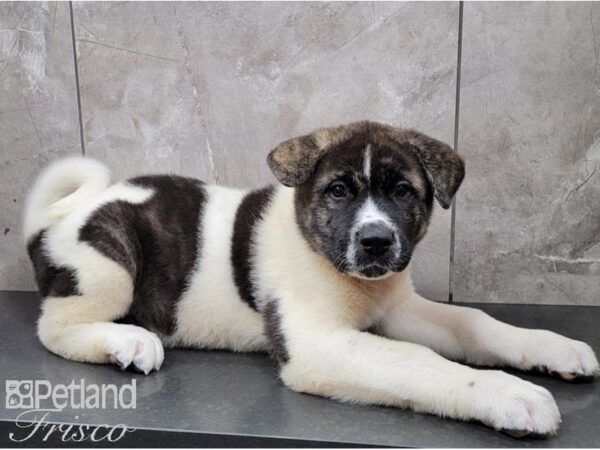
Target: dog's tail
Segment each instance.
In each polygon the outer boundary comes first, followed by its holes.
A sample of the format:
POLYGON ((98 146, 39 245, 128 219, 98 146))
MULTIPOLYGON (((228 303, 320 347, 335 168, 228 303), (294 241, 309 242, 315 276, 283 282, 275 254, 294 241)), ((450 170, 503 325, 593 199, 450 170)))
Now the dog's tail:
POLYGON ((110 184, 110 171, 106 166, 94 160, 81 157, 71 157, 57 161, 43 171, 33 186, 28 196, 25 207, 23 229, 25 241, 27 241, 40 231, 47 228, 87 203, 90 200, 108 188, 110 184))

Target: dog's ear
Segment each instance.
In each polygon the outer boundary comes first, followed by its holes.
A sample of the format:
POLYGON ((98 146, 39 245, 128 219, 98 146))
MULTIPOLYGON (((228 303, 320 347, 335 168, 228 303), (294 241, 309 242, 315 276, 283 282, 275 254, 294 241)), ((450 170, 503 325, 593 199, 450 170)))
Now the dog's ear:
POLYGON ((269 167, 279 182, 286 186, 295 187, 304 183, 309 177, 313 171, 319 158, 325 153, 326 146, 316 140, 312 133, 304 136, 298 137, 282 142, 273 150, 269 154, 267 160, 269 167))
POLYGON ((445 209, 449 208, 453 198, 462 183, 465 173, 465 165, 463 159, 448 145, 442 142, 413 130, 403 130, 399 132, 402 136, 402 141, 407 142, 413 147, 423 167, 434 190, 434 194, 441 206, 445 209))
POLYGON ((319 160, 327 151, 331 146, 336 144, 347 138, 351 131, 348 126, 339 126, 341 127, 326 128, 317 130, 310 134, 294 138, 283 142, 270 152, 267 159, 268 164, 271 170, 280 183, 286 186, 293 187, 299 186, 306 182, 314 170, 319 160))

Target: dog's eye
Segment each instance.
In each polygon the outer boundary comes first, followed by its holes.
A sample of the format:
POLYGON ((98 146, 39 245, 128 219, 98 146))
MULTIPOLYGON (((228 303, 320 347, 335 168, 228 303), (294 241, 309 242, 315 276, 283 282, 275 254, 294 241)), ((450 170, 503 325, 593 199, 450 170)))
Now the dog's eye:
POLYGON ((400 182, 396 184, 394 192, 396 196, 401 197, 405 197, 410 191, 410 185, 406 182, 400 182))
POLYGON ((344 183, 340 182, 335 182, 330 185, 329 191, 332 196, 336 198, 341 198, 345 197, 347 193, 347 189, 344 183))

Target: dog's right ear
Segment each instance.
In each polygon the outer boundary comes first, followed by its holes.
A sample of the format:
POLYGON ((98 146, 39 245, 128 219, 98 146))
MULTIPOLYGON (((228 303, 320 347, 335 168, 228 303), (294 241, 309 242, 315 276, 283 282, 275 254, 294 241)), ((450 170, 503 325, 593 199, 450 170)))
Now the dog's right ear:
POLYGON ((348 137, 352 129, 348 126, 338 126, 340 127, 325 128, 317 130, 310 134, 294 138, 283 142, 270 152, 267 159, 268 164, 271 170, 280 183, 289 187, 296 187, 301 185, 306 182, 314 170, 319 160, 327 151, 332 146, 341 142, 348 137))
POLYGON ((269 154, 267 160, 269 167, 279 182, 288 187, 296 187, 306 182, 314 170, 319 159, 326 151, 328 144, 318 137, 318 131, 311 134, 295 138, 282 142, 273 150, 269 154))

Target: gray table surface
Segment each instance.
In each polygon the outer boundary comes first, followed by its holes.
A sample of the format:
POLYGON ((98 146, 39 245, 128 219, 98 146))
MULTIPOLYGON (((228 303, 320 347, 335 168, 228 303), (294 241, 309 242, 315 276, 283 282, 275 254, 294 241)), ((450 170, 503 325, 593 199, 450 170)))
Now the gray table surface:
MULTIPOLYGON (((180 432, 197 433, 196 446, 203 446, 203 435, 282 438, 294 440, 404 447, 506 447, 515 446, 538 447, 600 447, 600 383, 570 384, 538 374, 515 373, 547 388, 554 394, 562 413, 563 423, 557 436, 543 440, 527 439, 516 440, 475 423, 464 423, 392 408, 359 406, 292 392, 279 381, 273 364, 266 356, 258 354, 238 354, 216 351, 168 350, 163 368, 149 377, 113 367, 83 364, 66 361, 46 351, 35 337, 35 322, 39 307, 39 298, 36 293, 0 292, 0 373, 2 378, 23 380, 40 379, 66 384, 83 378, 87 383, 123 385, 137 379, 137 408, 133 410, 65 410, 51 417, 55 421, 94 424, 123 424, 141 430, 158 430, 163 433, 180 432)), ((521 326, 547 328, 587 342, 600 352, 600 308, 577 306, 476 305, 499 319, 521 326)), ((3 410, 0 421, 12 422, 20 411, 6 408, 3 401, 3 410)), ((212 439, 212 446, 221 441, 212 439)))

